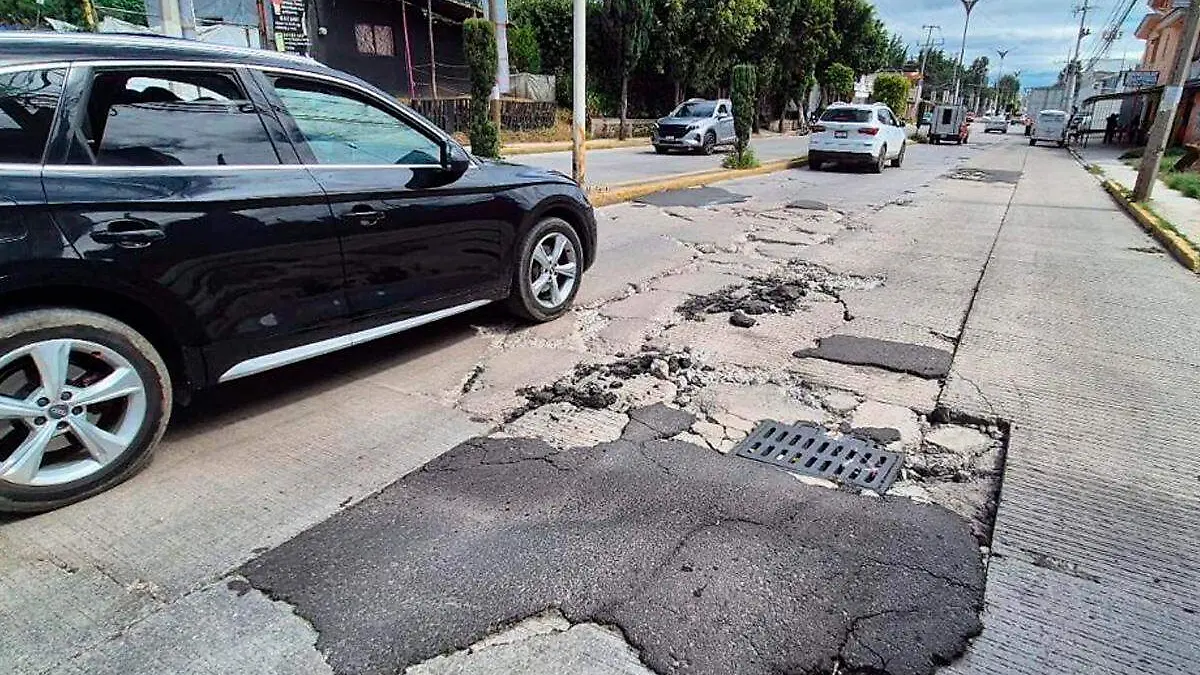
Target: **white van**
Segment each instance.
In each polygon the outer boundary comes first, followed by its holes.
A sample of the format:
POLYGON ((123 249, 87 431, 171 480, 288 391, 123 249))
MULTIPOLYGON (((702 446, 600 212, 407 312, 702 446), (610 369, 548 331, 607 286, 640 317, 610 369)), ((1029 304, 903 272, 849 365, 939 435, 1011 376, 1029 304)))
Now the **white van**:
POLYGON ((1068 113, 1058 110, 1042 110, 1037 114, 1029 143, 1032 147, 1039 141, 1056 143, 1060 147, 1064 146, 1066 137, 1068 113))
POLYGON ((929 136, 930 142, 937 145, 943 141, 953 141, 959 144, 967 142, 969 134, 969 126, 966 121, 966 111, 964 107, 959 105, 940 105, 934 108, 929 136))

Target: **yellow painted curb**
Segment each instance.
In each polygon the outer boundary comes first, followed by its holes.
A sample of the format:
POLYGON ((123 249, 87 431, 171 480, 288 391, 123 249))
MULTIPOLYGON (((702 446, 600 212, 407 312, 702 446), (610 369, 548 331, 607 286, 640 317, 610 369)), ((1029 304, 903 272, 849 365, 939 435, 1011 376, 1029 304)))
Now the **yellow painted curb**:
POLYGON ((1132 201, 1125 187, 1113 180, 1107 179, 1102 182, 1104 187, 1113 197, 1131 216, 1139 225, 1167 248, 1175 259, 1192 272, 1200 272, 1200 252, 1186 239, 1177 233, 1159 217, 1141 204, 1132 201))
MULTIPOLYGON (((555 152, 571 150, 573 146, 570 141, 560 141, 558 142, 543 142, 521 143, 501 147, 501 155, 506 157, 519 155, 555 152)), ((598 150, 645 146, 649 147, 651 140, 647 137, 639 137, 623 141, 616 139, 597 139, 586 142, 586 150, 598 150)))
POLYGON ((767 162, 753 169, 719 169, 669 176, 656 179, 589 188, 588 193, 593 205, 599 207, 629 201, 658 192, 703 186, 722 181, 765 174, 807 165, 807 157, 797 158, 767 162))

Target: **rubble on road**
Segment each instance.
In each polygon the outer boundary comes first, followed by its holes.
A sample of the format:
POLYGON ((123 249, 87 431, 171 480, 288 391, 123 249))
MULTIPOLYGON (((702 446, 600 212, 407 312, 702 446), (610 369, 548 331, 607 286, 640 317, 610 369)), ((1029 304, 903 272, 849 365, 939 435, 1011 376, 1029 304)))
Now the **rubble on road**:
POLYGON ((710 314, 741 311, 748 315, 773 314, 789 314, 799 311, 811 302, 841 301, 840 293, 845 290, 865 290, 881 286, 884 278, 835 273, 822 266, 802 261, 793 261, 780 273, 750 277, 745 284, 731 285, 709 294, 690 297, 677 307, 677 311, 690 320, 698 321, 710 314))

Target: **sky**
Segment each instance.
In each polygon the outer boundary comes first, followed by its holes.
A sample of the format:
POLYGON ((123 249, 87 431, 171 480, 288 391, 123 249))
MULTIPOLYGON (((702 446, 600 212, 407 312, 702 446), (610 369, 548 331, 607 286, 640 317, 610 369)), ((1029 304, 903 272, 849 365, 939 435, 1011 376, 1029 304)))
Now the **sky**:
MULTIPOLYGON (((979 0, 971 14, 964 61, 969 65, 976 56, 987 56, 991 65, 990 75, 994 81, 999 63, 998 49, 1010 50, 1002 65, 1006 74, 1019 69, 1022 88, 1052 84, 1070 56, 1079 24, 1079 16, 1072 12, 1077 0, 979 0)), ((923 25, 941 25, 933 34, 934 40, 954 59, 960 48, 965 11, 960 0, 872 0, 890 33, 900 35, 908 43, 910 55, 918 53, 917 43, 926 40, 923 25)), ((1133 64, 1140 60, 1144 43, 1134 36, 1134 29, 1149 10, 1144 0, 1088 0, 1095 7, 1088 12, 1086 24, 1093 31, 1081 46, 1081 58, 1085 64, 1101 41, 1099 37, 1111 21, 1133 3, 1132 8, 1121 28, 1122 37, 1111 45, 1106 58, 1120 59, 1122 55, 1133 64)))

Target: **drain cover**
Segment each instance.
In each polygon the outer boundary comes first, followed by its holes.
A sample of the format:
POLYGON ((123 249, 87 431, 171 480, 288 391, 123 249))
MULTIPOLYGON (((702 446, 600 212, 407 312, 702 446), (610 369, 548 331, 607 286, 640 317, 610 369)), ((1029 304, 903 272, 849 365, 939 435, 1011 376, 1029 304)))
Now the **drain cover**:
POLYGON ((737 456, 763 462, 797 473, 814 476, 873 490, 883 494, 895 480, 903 463, 903 454, 881 449, 870 441, 853 437, 832 438, 824 429, 810 425, 788 425, 766 419, 744 440, 735 447, 737 456))

